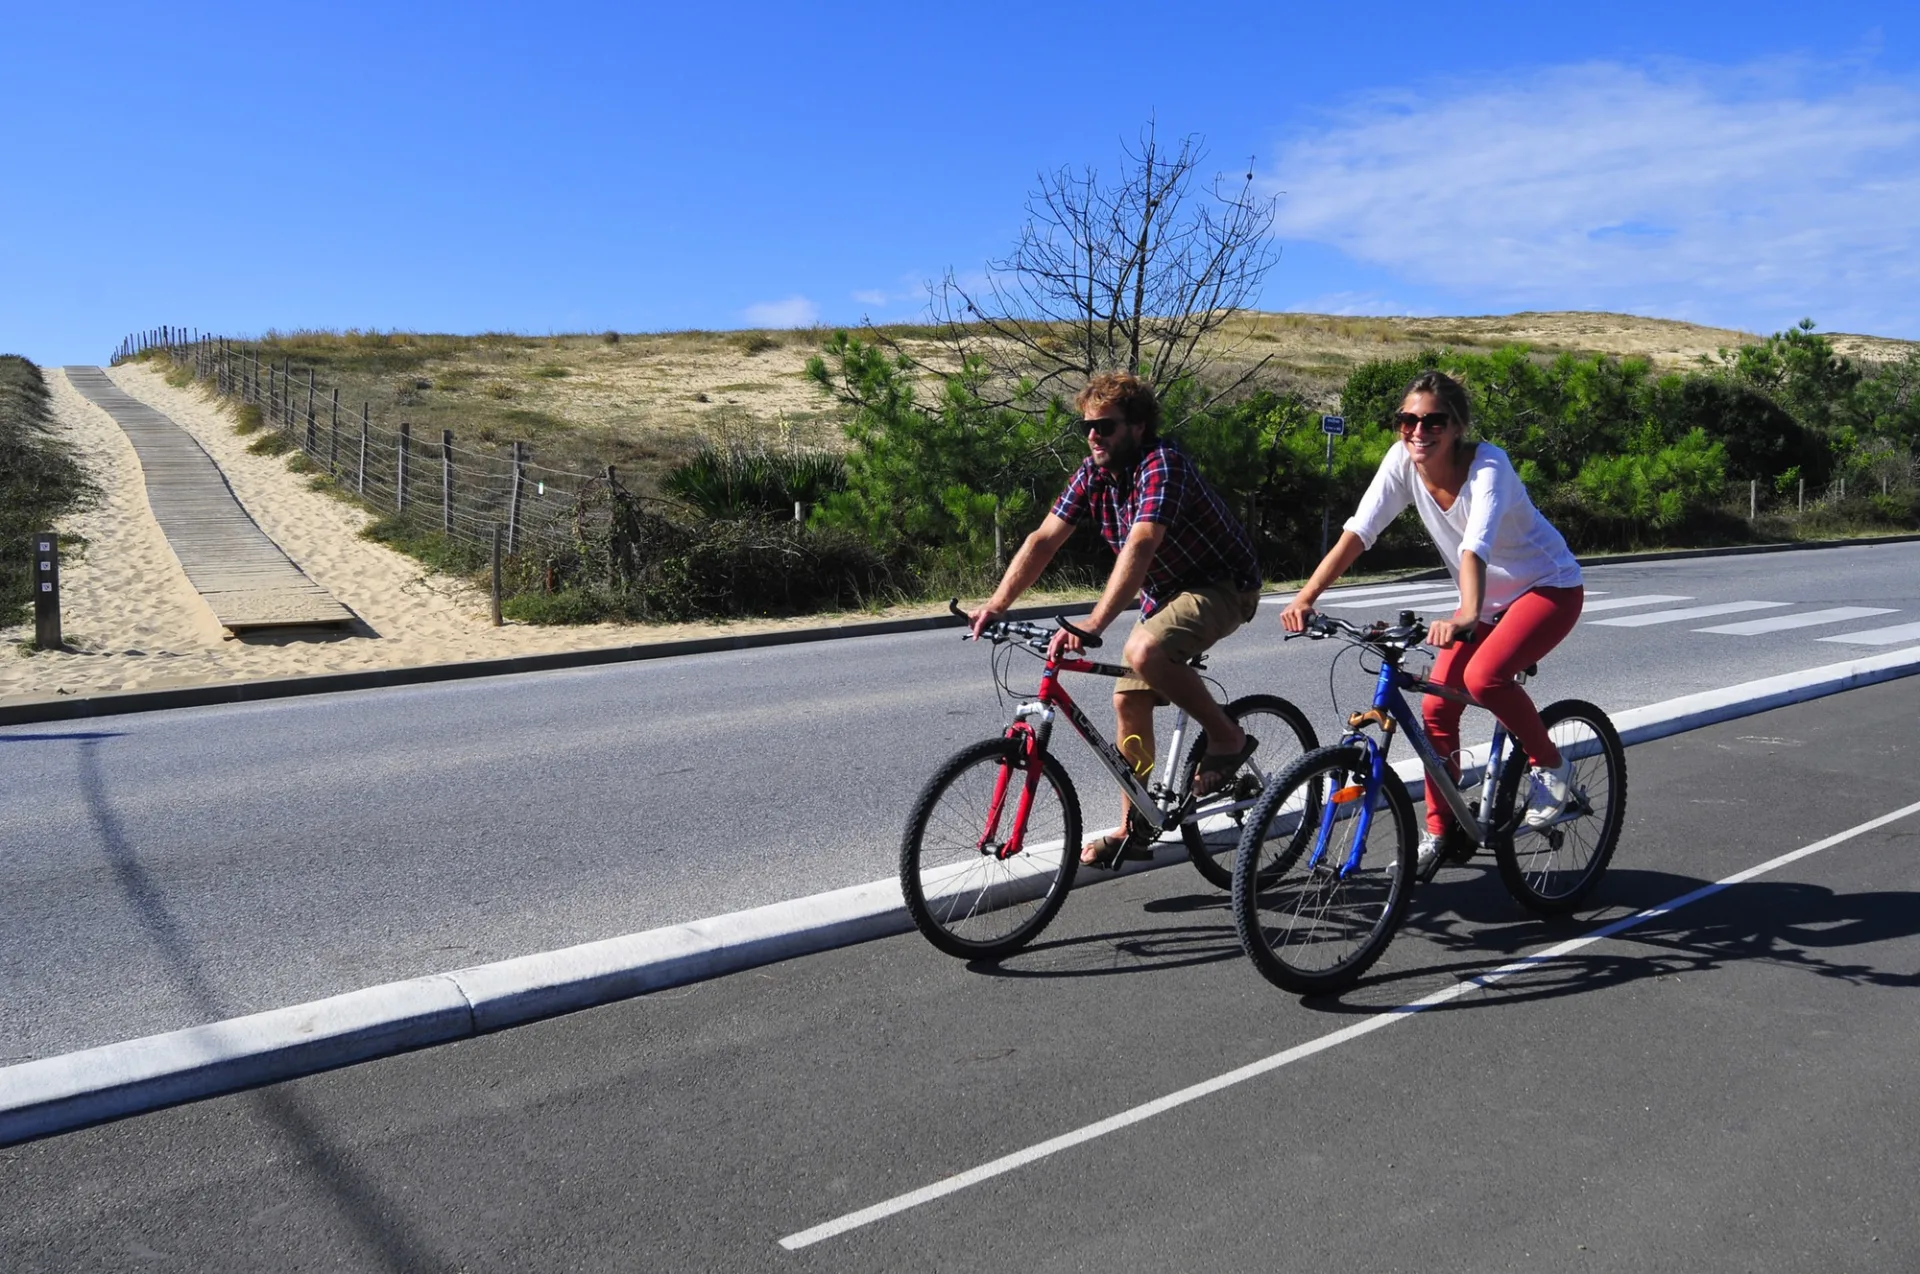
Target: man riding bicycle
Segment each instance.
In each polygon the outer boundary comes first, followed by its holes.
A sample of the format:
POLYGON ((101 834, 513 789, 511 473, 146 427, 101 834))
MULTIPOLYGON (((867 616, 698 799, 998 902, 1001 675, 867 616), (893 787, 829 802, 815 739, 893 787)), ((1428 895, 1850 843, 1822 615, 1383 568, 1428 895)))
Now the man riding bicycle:
MULTIPOLYGON (((1044 520, 1016 553, 992 597, 970 619, 975 638, 1033 584, 1080 523, 1089 521, 1118 556, 1104 591, 1079 629, 1097 637, 1139 596, 1143 616, 1126 641, 1122 658, 1134 675, 1117 680, 1114 698, 1118 738, 1140 737, 1146 755, 1153 755, 1153 710, 1170 701, 1189 713, 1206 732, 1207 751, 1194 782, 1201 796, 1227 785, 1259 745, 1226 715, 1187 660, 1217 643, 1257 614, 1261 576, 1250 537, 1184 452, 1158 435, 1160 408, 1151 387, 1130 373, 1110 372, 1094 376, 1075 399, 1085 425, 1090 452, 1044 520)), ((1088 865, 1115 866, 1128 850, 1128 812, 1124 810, 1119 831, 1089 841, 1080 858, 1088 865)), ((1054 657, 1081 650, 1081 638, 1063 628, 1048 651, 1054 657)))

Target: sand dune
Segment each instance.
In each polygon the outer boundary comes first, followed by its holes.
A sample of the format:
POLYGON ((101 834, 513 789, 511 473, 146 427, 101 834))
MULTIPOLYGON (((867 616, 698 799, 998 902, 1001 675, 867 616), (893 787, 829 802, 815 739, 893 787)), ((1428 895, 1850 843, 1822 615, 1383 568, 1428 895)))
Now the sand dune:
POLYGON ((0 705, 113 691, 443 663, 674 640, 695 636, 821 625, 820 619, 709 624, 548 627, 514 624, 491 627, 486 594, 460 581, 427 574, 418 562, 359 537, 370 516, 354 506, 314 491, 278 457, 250 455, 227 409, 196 388, 175 388, 146 366, 125 365, 109 373, 124 390, 166 414, 192 434, 220 466, 243 507, 300 568, 360 618, 355 631, 267 630, 228 636, 189 584, 148 508, 142 471, 127 437, 106 413, 83 398, 57 369, 46 372, 57 428, 71 443, 105 494, 98 506, 64 520, 60 532, 84 537, 87 547, 62 562, 62 620, 69 651, 27 653, 32 624, 0 630, 0 705))

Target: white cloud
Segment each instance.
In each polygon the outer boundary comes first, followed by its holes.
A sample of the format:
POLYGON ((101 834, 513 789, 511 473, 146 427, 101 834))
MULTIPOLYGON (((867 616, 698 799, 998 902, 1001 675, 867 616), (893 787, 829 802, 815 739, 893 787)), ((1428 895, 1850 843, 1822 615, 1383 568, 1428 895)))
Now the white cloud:
POLYGON ((855 290, 851 295, 851 299, 861 304, 876 307, 886 305, 890 299, 889 294, 882 290, 874 289, 855 290))
POLYGON ((773 328, 791 328, 812 326, 819 321, 819 307, 806 297, 797 294, 778 301, 760 302, 747 306, 743 312, 748 323, 754 327, 773 328))
POLYGON ((1825 327, 1920 336, 1920 87, 1861 79, 1855 68, 1771 65, 1728 71, 1681 65, 1645 69, 1593 64, 1545 70, 1504 86, 1431 84, 1416 94, 1370 98, 1282 150, 1272 185, 1282 191, 1277 235, 1323 243, 1407 282, 1509 307, 1602 308, 1776 328, 1809 313, 1825 327))
POLYGON ((1375 293, 1363 291, 1339 291, 1325 293, 1289 303, 1285 308, 1286 312, 1351 317, 1400 316, 1432 314, 1431 307, 1416 306, 1375 293))

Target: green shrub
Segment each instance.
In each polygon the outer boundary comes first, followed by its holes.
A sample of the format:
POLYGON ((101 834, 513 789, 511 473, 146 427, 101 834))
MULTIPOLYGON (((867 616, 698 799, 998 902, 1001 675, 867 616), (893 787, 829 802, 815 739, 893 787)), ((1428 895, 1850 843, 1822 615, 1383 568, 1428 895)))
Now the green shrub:
POLYGON ((829 493, 845 487, 845 465, 840 456, 823 452, 780 452, 731 446, 722 450, 706 443, 692 459, 671 470, 662 481, 662 490, 692 505, 706 518, 725 519, 751 515, 775 517, 790 512, 794 504, 816 505, 829 493))
POLYGON ((248 444, 247 449, 250 453, 260 455, 281 455, 293 449, 295 445, 289 433, 278 429, 273 429, 262 432, 248 444))
POLYGON ((59 518, 80 508, 98 496, 98 491, 64 442, 50 432, 51 418, 48 392, 40 369, 23 357, 0 354, 0 622, 9 622, 33 601, 29 536, 53 528, 59 518))
POLYGON ((264 415, 261 406, 255 403, 245 403, 237 409, 234 430, 236 434, 245 435, 253 433, 264 427, 264 415))

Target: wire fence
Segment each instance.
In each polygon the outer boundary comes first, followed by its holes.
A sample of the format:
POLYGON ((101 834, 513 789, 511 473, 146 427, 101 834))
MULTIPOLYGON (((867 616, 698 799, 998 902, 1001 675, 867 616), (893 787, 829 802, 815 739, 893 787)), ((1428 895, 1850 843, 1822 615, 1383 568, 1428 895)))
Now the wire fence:
POLYGON ((321 383, 315 369, 289 360, 264 361, 253 344, 181 328, 163 327, 128 336, 115 350, 113 363, 159 354, 236 404, 258 408, 262 427, 277 431, 286 450, 299 449, 309 470, 326 474, 340 491, 352 494, 379 516, 398 520, 411 534, 436 534, 471 551, 466 556, 475 566, 491 551, 497 529, 505 555, 521 568, 508 574, 551 578, 555 561, 566 560, 570 574, 593 573, 611 580, 616 564, 608 543, 616 505, 624 503, 662 518, 680 509, 675 503, 636 495, 623 488, 612 464, 589 473, 541 465, 524 440, 477 446, 458 439, 451 430, 416 433, 410 422, 375 419, 369 402, 343 402, 340 388, 321 383))

